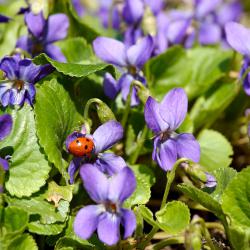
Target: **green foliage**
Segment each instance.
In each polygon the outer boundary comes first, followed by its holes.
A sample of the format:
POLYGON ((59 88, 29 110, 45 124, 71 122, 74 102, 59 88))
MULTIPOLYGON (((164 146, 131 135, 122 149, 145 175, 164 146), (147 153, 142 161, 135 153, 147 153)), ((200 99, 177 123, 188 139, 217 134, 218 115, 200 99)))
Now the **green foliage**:
POLYGON ((38 191, 45 183, 49 173, 50 167, 45 157, 42 153, 37 141, 35 123, 34 118, 34 114, 32 108, 25 104, 21 110, 17 109, 9 110, 14 122, 12 132, 5 140, 0 142, 0 148, 6 148, 6 151, 10 153, 13 151, 9 172, 9 177, 6 182, 6 188, 10 194, 19 197, 25 196, 29 196, 33 193, 38 191))
POLYGON ((7 250, 38 250, 38 248, 34 239, 31 235, 27 234, 23 234, 17 237, 8 245, 7 250))
POLYGON ((204 130, 198 135, 198 140, 200 144, 201 150, 201 155, 200 164, 209 172, 211 172, 219 168, 225 168, 229 166, 232 160, 231 156, 233 155, 233 150, 231 145, 229 141, 220 133, 216 131, 212 130, 204 130))

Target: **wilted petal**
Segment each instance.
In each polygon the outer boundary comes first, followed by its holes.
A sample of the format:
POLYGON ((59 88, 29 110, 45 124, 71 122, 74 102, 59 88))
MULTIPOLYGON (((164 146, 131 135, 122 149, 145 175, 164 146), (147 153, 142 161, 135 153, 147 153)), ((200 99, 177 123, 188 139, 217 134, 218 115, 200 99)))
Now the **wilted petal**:
POLYGON ((0 65, 0 69, 5 73, 7 78, 11 80, 15 80, 17 78, 18 74, 18 60, 14 57, 5 57, 1 60, 0 65))
POLYGON ((66 62, 66 59, 60 48, 53 44, 49 44, 44 48, 44 52, 51 58, 60 62, 66 62))
POLYGON ((178 158, 188 158, 195 162, 199 162, 200 158, 200 146, 198 142, 194 137, 192 134, 184 133, 177 136, 179 137, 176 138, 177 150, 178 158))
POLYGON ((246 28, 242 25, 234 22, 229 22, 231 23, 226 24, 225 29, 226 33, 227 41, 231 47, 240 53, 246 56, 250 56, 250 42, 249 44, 250 38, 250 30, 246 28))
POLYGON ((69 27, 69 22, 68 17, 64 14, 53 14, 55 15, 50 15, 48 19, 48 27, 47 34, 45 39, 45 43, 52 43, 63 39, 67 36, 67 32, 69 27))
POLYGON ((119 241, 120 237, 120 225, 121 219, 116 214, 105 212, 107 213, 102 214, 100 217, 97 229, 99 239, 103 242, 108 245, 113 245, 117 243, 119 241))
POLYGON ((125 167, 117 174, 112 176, 110 180, 108 196, 109 200, 114 202, 117 203, 117 202, 122 203, 130 196, 131 196, 134 191, 136 187, 136 180, 133 172, 129 167, 125 167))
POLYGON ((164 170, 166 171, 170 171, 173 167, 177 159, 177 152, 176 143, 174 140, 170 139, 169 139, 162 144, 161 143, 159 150, 159 154, 160 162, 158 162, 159 166, 164 170))
POLYGON ((125 230, 124 233, 124 237, 125 239, 131 236, 135 230, 136 228, 136 218, 134 213, 133 212, 133 211, 126 209, 122 209, 122 218, 121 222, 125 230))
POLYGON ((122 67, 127 65, 126 60, 126 54, 125 47, 123 43, 114 39, 105 37, 99 37, 94 40, 93 45, 93 46, 95 53, 99 58, 108 63, 114 64, 114 65, 122 67))
POLYGON ((118 84, 117 82, 110 73, 106 73, 104 77, 103 85, 104 89, 104 92, 106 96, 113 100, 117 95, 120 89, 118 84))
POLYGON ((182 88, 175 88, 168 92, 166 96, 164 98, 160 105, 160 114, 163 120, 167 123, 168 123, 171 130, 174 130, 178 128, 185 118, 187 112, 188 106, 188 100, 187 96, 185 92, 182 88))
POLYGON ((5 114, 0 116, 0 141, 4 139, 7 135, 8 136, 11 131, 12 127, 13 124, 11 115, 7 114, 5 114))
POLYGON ((74 226, 74 231, 79 237, 83 239, 89 239, 96 229, 98 224, 99 217, 103 210, 101 205, 89 205, 79 210, 75 218, 73 228, 74 226))
POLYGON ((141 69, 143 66, 151 56, 154 48, 154 42, 153 38, 149 35, 140 40, 134 45, 130 47, 127 51, 127 57, 129 64, 141 69))
POLYGON ((94 141, 95 145, 95 153, 98 154, 98 153, 108 149, 111 147, 120 140, 122 139, 123 135, 123 128, 119 122, 115 121, 108 121, 97 128, 93 134, 94 141))
POLYGON ((222 33, 221 29, 217 24, 203 23, 200 28, 199 38, 199 42, 204 45, 211 44, 219 43, 221 39, 222 33))
POLYGON ((140 21, 140 20, 143 16, 144 10, 144 4, 142 0, 126 0, 123 9, 123 14, 122 12, 125 21, 129 24, 134 24, 140 21))
POLYGON ((85 188, 90 196, 95 202, 100 203, 106 200, 108 196, 108 190, 109 184, 106 175, 101 172, 91 164, 84 164, 80 169, 80 175, 83 181, 83 184, 85 188))

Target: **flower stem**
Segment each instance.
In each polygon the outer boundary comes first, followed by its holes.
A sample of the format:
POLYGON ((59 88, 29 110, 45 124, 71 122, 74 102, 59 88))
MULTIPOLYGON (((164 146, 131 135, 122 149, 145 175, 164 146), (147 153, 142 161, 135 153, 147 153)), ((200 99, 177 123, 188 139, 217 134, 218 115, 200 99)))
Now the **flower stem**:
POLYGON ((160 250, 164 248, 166 246, 176 244, 183 244, 184 242, 184 236, 175 236, 177 237, 169 238, 165 239, 161 241, 160 242, 153 245, 151 249, 154 250, 160 250))

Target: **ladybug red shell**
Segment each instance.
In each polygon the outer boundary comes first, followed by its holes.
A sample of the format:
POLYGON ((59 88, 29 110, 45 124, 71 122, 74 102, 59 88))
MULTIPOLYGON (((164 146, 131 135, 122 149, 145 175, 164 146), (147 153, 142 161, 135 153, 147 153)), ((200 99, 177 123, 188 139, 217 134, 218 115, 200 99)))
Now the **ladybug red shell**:
POLYGON ((69 144, 68 151, 75 156, 80 157, 86 156, 90 157, 91 154, 94 148, 94 141, 89 138, 84 137, 80 137, 76 139, 69 144))

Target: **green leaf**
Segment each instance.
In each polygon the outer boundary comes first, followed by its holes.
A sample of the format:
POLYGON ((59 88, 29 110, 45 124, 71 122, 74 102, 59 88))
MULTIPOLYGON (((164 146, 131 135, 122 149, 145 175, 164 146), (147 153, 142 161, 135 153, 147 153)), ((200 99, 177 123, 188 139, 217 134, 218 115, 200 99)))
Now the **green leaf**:
POLYGON ((200 204, 212 212, 219 218, 221 218, 223 214, 222 209, 220 204, 207 193, 189 184, 180 184, 179 186, 178 184, 178 189, 188 197, 200 204))
POLYGON ((225 168, 229 166, 232 160, 231 156, 233 155, 233 151, 232 147, 230 143, 223 135, 216 131, 210 130, 204 130, 198 135, 198 140, 200 144, 201 150, 201 154, 200 165, 201 165, 209 172, 211 172, 219 168, 225 168))
POLYGON ((42 53, 34 59, 34 63, 39 64, 45 64, 49 63, 59 72, 65 75, 67 75, 73 77, 86 77, 94 73, 96 73, 102 71, 106 71, 112 74, 113 75, 115 75, 115 71, 113 66, 108 64, 103 63, 91 64, 85 64, 69 63, 59 62, 52 59, 47 56, 46 54, 42 53))
POLYGON ((173 202, 168 202, 161 210, 156 213, 156 217, 159 224, 158 225, 160 228, 169 233, 174 234, 178 233, 184 230, 188 225, 190 221, 190 213, 188 208, 183 202, 177 201, 171 201, 173 202))
POLYGON ((249 228, 250 226, 250 211, 249 207, 250 201, 250 191, 249 193, 250 187, 250 167, 246 167, 248 168, 244 169, 239 173, 236 176, 229 184, 224 192, 223 196, 222 197, 222 208, 224 212, 230 219, 231 223, 249 228))
POLYGON ((14 151, 11 158, 11 162, 9 172, 9 177, 5 184, 6 188, 10 194, 19 197, 25 196, 29 196, 33 193, 38 191, 45 183, 49 173, 50 167, 45 157, 41 152, 41 150, 37 140, 35 126, 34 118, 34 114, 32 108, 25 104, 20 110, 14 109, 9 112, 13 119, 13 127, 10 135, 4 140, 0 142, 0 148, 13 148, 14 151))
POLYGON ((13 240, 9 245, 7 249, 10 250, 38 250, 38 248, 34 239, 31 235, 27 234, 23 234, 13 240))
POLYGON ((45 152, 48 157, 48 160, 53 163, 64 176, 66 178, 65 168, 67 167, 67 163, 62 157, 62 153, 65 141, 67 137, 76 127, 79 123, 80 117, 69 95, 65 89, 54 79, 49 82, 44 82, 38 90, 37 93, 35 108, 36 120, 36 125, 39 141, 45 152))
POLYGON ((66 225, 65 223, 59 223, 47 224, 43 224, 38 221, 34 222, 30 222, 28 226, 29 231, 33 233, 35 233, 41 235, 56 235, 62 232, 66 225))
POLYGON ((192 120, 189 115, 188 113, 184 121, 178 129, 178 132, 181 133, 193 133, 194 129, 194 125, 192 120))
POLYGON ((149 224, 153 226, 159 227, 158 226, 158 225, 156 221, 155 221, 153 217, 153 213, 145 206, 144 205, 140 205, 140 207, 139 205, 137 209, 138 213, 140 213, 142 215, 144 220, 149 224))

